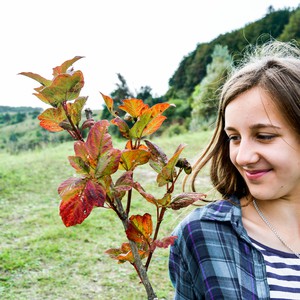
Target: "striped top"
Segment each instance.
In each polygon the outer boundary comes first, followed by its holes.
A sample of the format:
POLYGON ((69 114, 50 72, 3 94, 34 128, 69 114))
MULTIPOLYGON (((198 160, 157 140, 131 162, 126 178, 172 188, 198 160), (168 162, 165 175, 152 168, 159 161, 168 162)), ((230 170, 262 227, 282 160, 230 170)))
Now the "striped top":
POLYGON ((270 298, 275 300, 280 299, 300 299, 300 259, 293 254, 277 250, 264 245, 251 238, 253 244, 263 255, 266 264, 267 278, 270 290, 270 298))

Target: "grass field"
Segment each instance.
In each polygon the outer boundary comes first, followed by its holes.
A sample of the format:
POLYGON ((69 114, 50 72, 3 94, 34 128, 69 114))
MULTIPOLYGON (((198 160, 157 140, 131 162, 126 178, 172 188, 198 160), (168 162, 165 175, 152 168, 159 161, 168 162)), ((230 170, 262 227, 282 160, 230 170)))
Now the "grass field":
MULTIPOLYGON (((62 181, 74 175, 74 171, 68 163, 67 156, 73 154, 73 143, 65 143, 58 146, 31 152, 25 152, 15 155, 0 152, 0 299, 5 300, 15 299, 19 300, 28 299, 32 300, 63 299, 69 300, 90 299, 117 299, 121 300, 146 299, 144 288, 140 283, 133 268, 130 264, 119 264, 104 253, 108 248, 119 247, 125 240, 124 231, 119 220, 111 210, 97 208, 93 210, 90 216, 80 225, 68 228, 64 226, 58 214, 59 199, 57 188, 62 181)), ((155 254, 150 266, 149 277, 159 299, 172 299, 173 293, 168 274, 168 249, 158 249, 155 254)), ((207 142, 209 132, 205 132, 152 140, 157 144, 170 156, 181 142, 187 145, 182 155, 192 162, 194 158, 207 142)), ((184 216, 188 213, 189 209, 178 211, 168 211, 163 223, 160 237, 170 235, 172 230, 184 216)), ((141 178, 141 184, 146 188, 147 192, 154 193, 158 190, 155 181, 155 174, 141 168, 137 175, 136 179, 141 178)), ((133 211, 141 214, 152 209, 147 202, 135 194, 133 201, 133 211)), ((208 188, 208 179, 205 175, 200 183, 199 191, 206 192, 208 188)), ((181 187, 179 183, 178 193, 181 187)))

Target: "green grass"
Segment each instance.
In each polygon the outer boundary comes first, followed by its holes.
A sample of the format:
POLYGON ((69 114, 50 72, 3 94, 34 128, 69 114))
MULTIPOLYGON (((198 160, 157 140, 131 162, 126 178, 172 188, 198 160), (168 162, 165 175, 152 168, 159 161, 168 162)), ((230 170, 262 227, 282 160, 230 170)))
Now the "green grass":
MULTIPOLYGON (((80 225, 68 228, 64 226, 59 216, 58 208, 60 199, 57 193, 57 187, 64 180, 74 175, 74 171, 68 163, 67 156, 73 154, 73 148, 72 143, 65 143, 55 147, 12 155, 0 152, 0 296, 2 300, 10 299, 50 300, 63 299, 69 300, 90 299, 118 299, 122 300, 133 299, 146 299, 144 287, 140 283, 132 266, 127 263, 121 265, 107 256, 104 252, 110 248, 119 247, 121 243, 126 241, 121 223, 111 210, 97 208, 93 210, 90 216, 80 225)), ((173 291, 168 274, 168 249, 158 249, 155 253, 149 269, 149 277, 159 299, 172 299, 173 291)), ((170 138, 158 138, 151 140, 160 146, 168 155, 172 155, 175 150, 180 143, 188 144, 182 155, 192 161, 207 142, 209 131, 199 134, 187 134, 170 138)), ((163 223, 160 237, 168 235, 183 217, 188 213, 189 209, 185 209, 181 211, 168 211, 163 223)), ((155 175, 140 168, 136 178, 141 178, 141 184, 146 188, 147 192, 156 193, 155 175)), ((152 215, 152 206, 135 193, 133 200, 133 211, 142 214, 149 210, 152 215)), ((207 190, 209 186, 205 185, 201 191, 207 190)))

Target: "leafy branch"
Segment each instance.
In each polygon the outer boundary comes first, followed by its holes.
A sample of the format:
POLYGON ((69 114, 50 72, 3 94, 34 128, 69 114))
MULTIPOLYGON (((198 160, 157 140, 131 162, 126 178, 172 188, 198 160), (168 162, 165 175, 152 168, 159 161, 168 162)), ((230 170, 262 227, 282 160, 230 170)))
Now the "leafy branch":
POLYGON ((160 103, 150 107, 140 99, 124 99, 121 105, 115 108, 113 99, 107 95, 101 94, 107 107, 113 118, 110 122, 106 120, 94 121, 90 109, 85 109, 86 120, 82 122, 83 109, 88 97, 79 97, 81 89, 84 85, 84 78, 81 71, 74 71, 72 64, 83 57, 77 56, 52 69, 53 79, 49 80, 37 74, 29 72, 19 73, 40 82, 41 86, 35 89, 34 95, 51 106, 39 115, 40 126, 49 131, 56 132, 66 130, 74 140, 74 155, 68 157, 70 165, 75 169, 77 176, 68 178, 58 186, 58 192, 61 198, 60 207, 60 215, 64 224, 68 227, 80 224, 86 219, 95 207, 105 207, 111 209, 122 222, 128 240, 122 243, 120 247, 108 249, 106 253, 120 263, 128 262, 133 265, 147 293, 148 299, 157 299, 156 295, 147 275, 147 271, 156 248, 166 248, 174 243, 176 236, 171 236, 159 238, 159 231, 167 210, 171 209, 176 210, 202 199, 205 195, 197 193, 184 193, 173 196, 175 185, 182 171, 188 174, 192 171, 187 159, 179 158, 186 145, 179 145, 172 156, 168 158, 161 148, 146 138, 158 130, 166 118, 163 114, 172 104, 166 103, 160 103), (156 185, 164 190, 162 198, 158 198, 146 191, 139 182, 134 179, 135 170, 140 166, 146 164, 157 173, 156 185), (133 190, 137 191, 143 198, 155 207, 156 214, 154 227, 152 216, 149 212, 130 216, 132 202, 133 190), (122 136, 127 142, 124 149, 117 149, 113 147, 112 137, 108 132, 109 126, 116 126, 122 136), (121 110, 125 112, 123 118, 116 112, 121 110), (89 130, 86 140, 83 133, 87 129, 89 130))

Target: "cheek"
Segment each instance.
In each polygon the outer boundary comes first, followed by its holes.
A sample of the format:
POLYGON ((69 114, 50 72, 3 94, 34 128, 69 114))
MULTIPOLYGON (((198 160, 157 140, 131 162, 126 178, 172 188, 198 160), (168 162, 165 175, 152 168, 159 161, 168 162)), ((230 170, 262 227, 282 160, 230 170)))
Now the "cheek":
POLYGON ((229 155, 228 155, 230 160, 233 165, 237 164, 236 163, 236 151, 234 151, 233 147, 229 146, 228 152, 229 150, 229 155))

